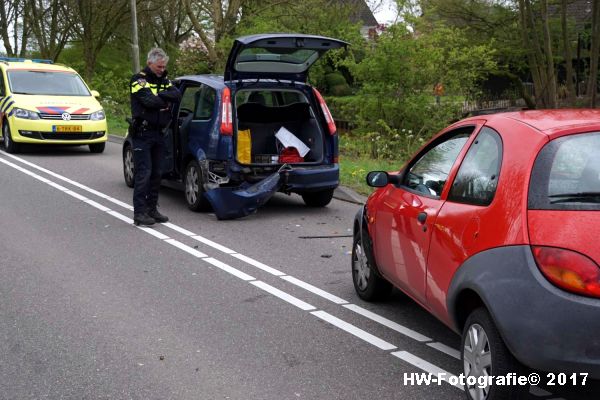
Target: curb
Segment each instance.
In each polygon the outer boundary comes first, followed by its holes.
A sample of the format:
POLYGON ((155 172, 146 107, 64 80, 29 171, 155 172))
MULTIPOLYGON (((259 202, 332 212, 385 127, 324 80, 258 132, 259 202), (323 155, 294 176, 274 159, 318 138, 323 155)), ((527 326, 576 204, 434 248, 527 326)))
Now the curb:
POLYGON ((333 197, 340 200, 356 204, 364 204, 368 198, 359 194, 353 190, 347 187, 343 186, 339 186, 335 189, 333 197))
POLYGON ((125 138, 124 137, 110 134, 108 136, 108 141, 121 144, 124 143, 125 138))
MULTIPOLYGON (((359 194, 353 190, 347 187, 342 186, 338 186, 334 191, 333 198, 355 204, 364 204, 368 198, 359 194)), ((113 135, 109 135, 108 141, 120 144, 124 142, 125 138, 121 136, 113 135)))

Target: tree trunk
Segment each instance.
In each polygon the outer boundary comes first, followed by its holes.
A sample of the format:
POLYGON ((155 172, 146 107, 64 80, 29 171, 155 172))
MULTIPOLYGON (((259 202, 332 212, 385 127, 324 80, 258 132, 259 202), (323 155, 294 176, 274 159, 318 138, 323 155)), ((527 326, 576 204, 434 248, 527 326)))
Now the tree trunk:
POLYGON ((521 26, 521 35, 524 48, 527 49, 527 56, 529 68, 531 73, 535 92, 536 102, 538 102, 542 92, 541 80, 537 58, 529 37, 528 16, 528 11, 525 5, 525 0, 519 0, 519 11, 521 26))
POLYGON ((9 31, 12 21, 8 21, 11 17, 11 11, 16 12, 17 5, 17 1, 3 1, 3 4, 0 5, 0 34, 2 38, 3 44, 6 51, 8 57, 14 57, 15 55, 10 40, 9 31))
POLYGON ((21 44, 19 52, 19 57, 23 58, 26 56, 27 46, 31 32, 30 24, 29 24, 27 16, 29 13, 30 8, 28 3, 24 0, 23 4, 22 31, 21 44))
POLYGON ((555 73, 554 61, 548 19, 547 0, 541 0, 541 13, 543 33, 543 39, 546 73, 547 82, 546 83, 547 90, 546 91, 546 107, 551 108, 557 108, 557 87, 555 73))
POLYGON ((600 18, 600 0, 594 0, 592 7, 592 32, 591 43, 590 66, 587 91, 590 97, 590 101, 589 106, 593 108, 596 106, 597 96, 598 59, 600 47, 600 28, 599 24, 600 18))
POLYGON ((566 69, 566 79, 567 99, 569 106, 573 107, 575 104, 576 94, 573 80, 574 76, 573 69, 573 61, 571 47, 567 23, 567 0, 562 0, 561 18, 564 52, 564 57, 566 69))
POLYGON ((199 35, 203 43, 207 50, 209 63, 212 69, 217 63, 218 61, 218 56, 215 48, 215 44, 209 38, 207 34, 201 24, 198 20, 195 13, 191 6, 190 1, 192 0, 183 0, 184 5, 187 13, 189 17, 195 32, 199 35))

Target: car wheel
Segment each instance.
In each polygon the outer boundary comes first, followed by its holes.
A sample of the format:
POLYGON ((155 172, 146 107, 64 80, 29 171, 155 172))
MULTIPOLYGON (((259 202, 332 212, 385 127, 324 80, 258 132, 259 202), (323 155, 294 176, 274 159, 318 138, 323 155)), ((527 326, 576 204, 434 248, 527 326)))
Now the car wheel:
POLYGON ((188 206, 189 209, 193 211, 199 211, 207 209, 208 205, 208 201, 205 199, 203 186, 201 169, 197 161, 193 160, 188 163, 185 171, 185 175, 184 179, 185 183, 185 195, 188 206))
POLYGON ((2 128, 3 146, 4 150, 8 153, 12 153, 12 154, 20 152, 20 144, 13 141, 12 138, 8 121, 4 120, 2 128))
POLYGON ((355 290, 361 299, 368 301, 374 301, 383 299, 388 296, 393 286, 387 281, 376 273, 374 269, 374 262, 371 256, 371 244, 367 229, 363 228, 362 233, 358 232, 354 235, 354 239, 352 253, 352 276, 355 290))
POLYGON ((333 197, 334 189, 329 189, 315 192, 310 192, 302 193, 301 195, 305 204, 310 207, 324 207, 328 205, 331 201, 333 197))
MULTIPOLYGON (((509 351, 499 333, 488 311, 484 308, 478 308, 469 315, 462 334, 461 357, 463 364, 465 380, 472 376, 476 378, 476 382, 482 382, 490 376, 506 376, 510 373, 516 373, 517 377, 526 374, 526 369, 509 351)), ((477 400, 520 399, 527 395, 530 385, 485 385, 478 383, 470 386, 467 381, 465 392, 468 399, 477 400)))
POLYGON ((132 149, 130 145, 126 145, 123 154, 123 169, 124 179, 127 186, 133 188, 134 186, 134 166, 133 153, 132 149))
POLYGON ((103 153, 105 149, 105 142, 101 142, 103 143, 97 143, 89 144, 89 148, 91 153, 103 153))

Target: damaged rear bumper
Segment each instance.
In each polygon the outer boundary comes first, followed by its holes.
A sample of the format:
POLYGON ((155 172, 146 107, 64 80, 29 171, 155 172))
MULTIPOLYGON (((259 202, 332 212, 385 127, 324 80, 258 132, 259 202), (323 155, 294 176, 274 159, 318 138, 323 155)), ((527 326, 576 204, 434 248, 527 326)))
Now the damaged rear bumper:
POLYGON ((300 167, 294 167, 293 170, 285 172, 285 174, 283 190, 290 192, 309 192, 335 188, 339 186, 339 164, 334 164, 329 166, 309 167, 304 168, 300 167))

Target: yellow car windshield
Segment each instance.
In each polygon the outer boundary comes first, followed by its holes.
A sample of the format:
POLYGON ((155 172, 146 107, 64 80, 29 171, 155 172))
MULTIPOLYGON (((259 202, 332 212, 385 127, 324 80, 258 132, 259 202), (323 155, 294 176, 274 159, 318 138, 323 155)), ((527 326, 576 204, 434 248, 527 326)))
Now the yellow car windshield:
POLYGON ((44 95, 65 96, 90 96, 91 94, 81 79, 77 74, 69 72, 51 71, 12 70, 11 70, 8 70, 8 79, 12 94, 44 95))

